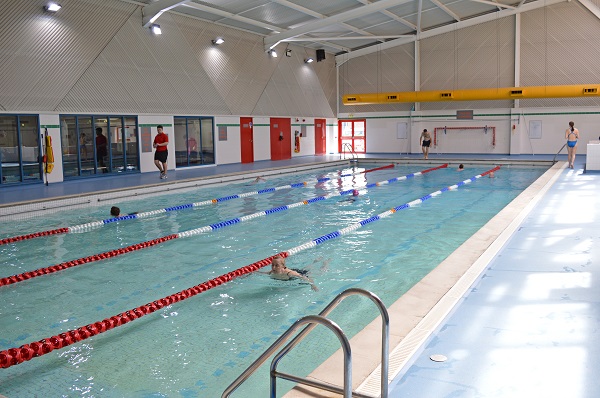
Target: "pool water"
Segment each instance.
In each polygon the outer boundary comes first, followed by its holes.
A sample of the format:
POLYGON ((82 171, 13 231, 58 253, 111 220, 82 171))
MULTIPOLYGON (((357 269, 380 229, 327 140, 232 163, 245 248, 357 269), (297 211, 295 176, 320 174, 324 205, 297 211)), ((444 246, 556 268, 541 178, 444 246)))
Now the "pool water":
MULTIPOLYGON (((219 397, 225 388, 299 317, 320 312, 339 292, 354 286, 374 292, 388 305, 393 303, 544 172, 543 168, 503 167, 491 178, 483 178, 367 225, 355 231, 289 257, 287 267, 307 269, 320 289, 316 292, 300 281, 276 281, 259 273, 247 275, 102 334, 7 369, 0 369, 0 393, 9 397, 45 396, 52 397, 219 397)), ((331 198, 190 237, 172 240, 150 248, 65 270, 0 288, 0 350, 17 347, 101 320, 180 291, 272 255, 297 246, 486 171, 494 166, 477 165, 460 172, 449 168, 367 190, 363 188, 355 202, 341 201, 349 196, 331 198)), ((0 278, 95 254, 331 193, 420 171, 425 168, 414 164, 318 183, 315 178, 338 175, 331 170, 273 178, 255 185, 233 184, 118 203, 124 213, 158 209, 309 180, 306 187, 272 192, 143 219, 123 221, 85 232, 52 236, 0 246, 0 278)), ((318 328, 282 361, 279 370, 305 376, 340 347, 335 337, 324 328, 318 328)), ((14 223, 3 222, 0 238, 107 219, 108 207, 95 207, 14 223)), ((350 297, 329 315, 351 337, 379 314, 371 302, 361 297, 350 297)), ((269 396, 268 363, 232 395, 241 397, 269 396)), ((292 384, 278 381, 280 394, 292 384)))

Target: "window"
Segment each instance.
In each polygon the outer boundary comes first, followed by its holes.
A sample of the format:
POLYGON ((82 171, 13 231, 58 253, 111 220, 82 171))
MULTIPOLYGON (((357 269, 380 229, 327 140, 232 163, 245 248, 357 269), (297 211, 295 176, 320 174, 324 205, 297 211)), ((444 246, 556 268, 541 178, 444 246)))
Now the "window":
POLYGON ((341 153, 349 152, 360 153, 366 153, 366 133, 365 129, 366 125, 366 120, 338 120, 338 127, 339 136, 338 143, 338 151, 341 153))
POLYGON ((6 184, 26 182, 42 182, 42 162, 40 137, 39 133, 40 129, 38 116, 34 115, 0 115, 0 184, 6 184))
POLYGON ((61 115, 60 120, 64 178, 90 176, 99 174, 137 172, 139 171, 138 126, 136 117, 128 116, 107 116, 61 115))
POLYGON ((176 167, 185 167, 210 164, 214 164, 214 119, 211 117, 174 117, 174 126, 176 157, 176 167))

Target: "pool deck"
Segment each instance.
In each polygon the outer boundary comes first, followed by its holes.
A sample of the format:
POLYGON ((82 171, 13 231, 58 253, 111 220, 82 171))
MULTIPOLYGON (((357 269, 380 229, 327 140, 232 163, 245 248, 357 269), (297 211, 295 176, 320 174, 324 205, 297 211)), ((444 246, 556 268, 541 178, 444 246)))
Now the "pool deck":
MULTIPOLYGON (((574 171, 565 167, 564 158, 508 206, 412 289, 389 308, 391 323, 389 397, 453 397, 558 397, 583 398, 600 396, 600 380, 596 375, 595 359, 600 353, 600 344, 596 343, 600 326, 600 308, 596 285, 600 279, 600 173, 583 173, 584 156, 578 156, 574 171), (432 355, 445 356, 446 360, 438 363, 430 359, 432 355)), ((158 183, 157 173, 88 179, 55 184, 0 188, 0 208, 9 209, 69 197, 79 197, 100 192, 122 192, 135 187, 167 187, 175 181, 183 182, 229 175, 239 179, 277 173, 279 167, 309 167, 315 163, 339 160, 339 154, 319 157, 305 157, 285 161, 217 166, 169 172, 168 184, 158 183)), ((380 320, 376 320, 352 339, 354 388, 366 395, 377 396, 379 389, 380 320)), ((311 374, 313 378, 342 385, 341 354, 337 353, 311 374)), ((285 397, 336 397, 340 395, 298 387, 285 397)), ((512 160, 552 160, 552 156, 531 156, 503 157, 512 160)), ((453 156, 454 160, 480 159, 500 162, 499 157, 453 156)), ((433 155, 429 161, 437 163, 444 157, 433 155)), ((403 155, 397 159, 416 159, 420 157, 403 155)))

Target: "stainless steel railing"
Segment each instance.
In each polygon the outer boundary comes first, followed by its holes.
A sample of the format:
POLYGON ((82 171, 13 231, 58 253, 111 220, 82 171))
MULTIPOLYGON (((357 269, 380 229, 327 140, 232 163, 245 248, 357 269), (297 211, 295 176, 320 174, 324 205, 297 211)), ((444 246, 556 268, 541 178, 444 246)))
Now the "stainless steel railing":
POLYGON ((565 147, 567 144, 566 142, 559 150, 555 155, 553 159, 553 164, 557 163, 556 162, 556 158, 565 147))
POLYGON ((381 398, 387 398, 388 394, 389 348, 389 316, 384 304, 374 293, 358 288, 350 288, 336 296, 319 315, 309 315, 298 320, 281 336, 233 382, 226 389, 222 394, 222 398, 227 398, 261 366, 275 351, 279 349, 300 326, 307 324, 281 351, 276 354, 271 363, 271 371, 270 398, 276 398, 276 379, 280 378, 341 394, 346 398, 356 397, 363 398, 374 398, 370 396, 352 391, 352 373, 351 348, 348 340, 342 330, 337 324, 326 317, 342 300, 351 295, 359 294, 367 297, 376 304, 380 312, 382 320, 381 369, 381 398), (277 366, 280 360, 286 355, 315 328, 317 324, 325 325, 337 336, 341 344, 344 355, 344 384, 343 388, 331 384, 292 375, 277 371, 277 366))
POLYGON ((341 160, 343 155, 343 159, 346 159, 346 153, 348 152, 352 155, 351 159, 354 160, 358 159, 358 155, 354 152, 351 145, 347 143, 344 143, 342 146, 342 151, 340 154, 340 158, 341 160))

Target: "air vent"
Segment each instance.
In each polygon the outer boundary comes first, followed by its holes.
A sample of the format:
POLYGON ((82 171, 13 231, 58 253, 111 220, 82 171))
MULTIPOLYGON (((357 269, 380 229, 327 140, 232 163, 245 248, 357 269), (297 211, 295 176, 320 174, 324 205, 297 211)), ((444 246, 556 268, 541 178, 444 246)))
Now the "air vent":
POLYGON ((523 90, 511 90, 510 93, 511 96, 522 96, 523 94, 523 90))
POLYGON ((588 95, 594 95, 598 94, 597 88, 584 88, 583 90, 583 94, 588 95))
POLYGON ((357 98, 355 97, 347 97, 346 101, 349 102, 356 102, 357 100, 357 98))
POLYGON ((396 95, 388 95, 387 98, 389 100, 398 100, 398 96, 396 95))
POLYGON ((440 97, 444 99, 449 99, 453 98, 453 96, 452 92, 448 92, 446 93, 442 93, 441 92, 440 97))

